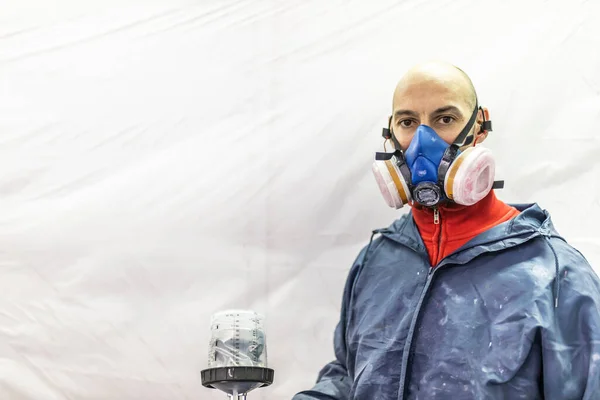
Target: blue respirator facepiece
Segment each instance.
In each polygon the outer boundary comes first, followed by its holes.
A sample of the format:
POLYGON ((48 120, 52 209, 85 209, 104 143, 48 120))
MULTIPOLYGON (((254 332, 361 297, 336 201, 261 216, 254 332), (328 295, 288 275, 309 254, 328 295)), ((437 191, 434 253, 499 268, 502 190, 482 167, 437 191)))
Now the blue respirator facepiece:
MULTIPOLYGON (((472 143, 475 135, 470 134, 476 120, 477 113, 481 108, 476 104, 474 110, 467 124, 458 135, 452 144, 446 143, 442 138, 438 136, 434 129, 426 125, 420 125, 417 129, 408 148, 404 152, 391 131, 391 116, 389 122, 388 129, 383 129, 383 137, 392 140, 396 149, 395 153, 376 153, 376 161, 392 163, 385 167, 393 181, 388 187, 392 186, 397 188, 391 191, 399 198, 389 203, 397 207, 411 199, 422 205, 429 207, 433 207, 452 198, 446 192, 448 187, 445 181, 446 175, 450 167, 461 153, 460 147, 466 146, 472 143)), ((486 121, 485 117, 480 131, 492 131, 491 121, 486 121)), ((495 182, 493 188, 502 187, 502 182, 495 182)))
POLYGON ((426 125, 420 125, 417 129, 409 146, 405 153, 406 162, 411 172, 411 177, 413 189, 413 196, 420 204, 437 204, 443 197, 442 191, 438 184, 438 171, 443 157, 450 145, 438 136, 434 129, 426 125))

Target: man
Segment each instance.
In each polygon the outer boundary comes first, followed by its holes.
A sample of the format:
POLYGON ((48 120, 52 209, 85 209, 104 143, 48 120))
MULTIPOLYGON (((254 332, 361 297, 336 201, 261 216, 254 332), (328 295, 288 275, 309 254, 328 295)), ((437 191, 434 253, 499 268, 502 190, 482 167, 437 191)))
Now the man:
POLYGON ((378 153, 374 166, 375 176, 390 207, 411 206, 411 211, 385 229, 375 231, 368 246, 361 251, 351 269, 344 292, 340 320, 335 331, 335 359, 321 370, 315 387, 297 394, 293 400, 514 399, 581 400, 600 399, 600 281, 584 257, 566 242, 553 227, 549 214, 536 204, 509 206, 494 196, 494 162, 490 152, 481 145, 491 129, 488 110, 480 107, 469 77, 454 66, 431 62, 412 68, 396 86, 389 129, 383 134, 394 143, 395 153, 378 153))

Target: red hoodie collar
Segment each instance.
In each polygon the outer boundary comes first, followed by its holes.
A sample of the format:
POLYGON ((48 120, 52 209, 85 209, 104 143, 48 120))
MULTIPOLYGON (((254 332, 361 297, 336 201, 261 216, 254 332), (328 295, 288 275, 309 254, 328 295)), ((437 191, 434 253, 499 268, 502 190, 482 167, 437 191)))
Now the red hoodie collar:
POLYGON ((498 199, 493 190, 483 199, 472 206, 466 206, 450 203, 439 207, 439 224, 434 224, 434 209, 412 204, 412 212, 415 222, 428 251, 432 265, 436 265, 445 257, 481 233, 501 223, 511 219, 519 213, 515 208, 508 205, 498 199))

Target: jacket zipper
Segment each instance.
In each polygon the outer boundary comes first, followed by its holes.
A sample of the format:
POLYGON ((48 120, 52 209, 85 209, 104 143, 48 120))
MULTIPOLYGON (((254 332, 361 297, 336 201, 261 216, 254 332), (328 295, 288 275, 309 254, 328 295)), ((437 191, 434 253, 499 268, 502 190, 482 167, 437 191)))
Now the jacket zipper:
MULTIPOLYGON (((439 210, 436 206, 434 209, 434 225, 436 225, 436 231, 438 227, 439 228, 439 232, 437 232, 438 236, 437 241, 437 245, 436 252, 437 256, 435 261, 437 261, 436 265, 437 264, 439 263, 441 247, 442 237, 441 215, 439 210)), ((432 266, 432 270, 433 268, 435 266, 432 266)))
MULTIPOLYGON (((435 265, 431 265, 427 276, 427 280, 423 289, 415 310, 405 345, 405 354, 401 368, 400 386, 398 400, 404 400, 407 390, 406 385, 406 376, 408 373, 408 365, 411 360, 412 343, 415 329, 416 329, 423 303, 428 292, 434 277, 434 275, 437 269, 435 265)), ((434 209, 434 225, 439 225, 441 224, 440 217, 440 210, 436 207, 434 209)), ((442 231, 441 226, 439 228, 437 248, 438 258, 442 239, 441 236, 442 231)))

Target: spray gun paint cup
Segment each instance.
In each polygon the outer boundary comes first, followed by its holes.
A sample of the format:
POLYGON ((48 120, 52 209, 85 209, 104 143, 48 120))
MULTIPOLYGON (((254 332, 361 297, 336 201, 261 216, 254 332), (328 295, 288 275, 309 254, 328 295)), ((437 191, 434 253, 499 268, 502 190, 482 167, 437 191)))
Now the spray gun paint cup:
POLYGON ((219 390, 227 394, 230 399, 239 400, 245 400, 247 393, 255 389, 271 385, 274 379, 274 370, 267 367, 267 361, 266 342, 264 326, 264 317, 256 312, 244 310, 228 310, 213 314, 211 321, 211 336, 209 347, 208 369, 201 371, 203 386, 219 390))
POLYGON ((208 362, 209 368, 240 366, 257 367, 267 368, 267 359, 266 342, 263 316, 253 311, 241 310, 226 310, 213 315, 211 321, 211 337, 209 347, 209 358, 208 362))

